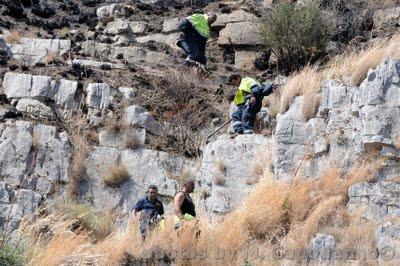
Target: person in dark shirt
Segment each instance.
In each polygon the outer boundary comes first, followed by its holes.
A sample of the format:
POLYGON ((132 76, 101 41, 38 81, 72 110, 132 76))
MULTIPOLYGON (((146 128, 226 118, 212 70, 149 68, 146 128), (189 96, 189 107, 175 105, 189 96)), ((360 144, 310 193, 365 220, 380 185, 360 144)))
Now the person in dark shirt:
POLYGON ((153 229, 156 224, 156 220, 158 216, 162 216, 164 213, 164 208, 162 202, 157 198, 158 194, 158 188, 154 185, 150 185, 147 192, 147 196, 141 199, 136 203, 135 208, 135 217, 139 211, 140 213, 140 231, 144 239, 146 235, 148 228, 153 229))
POLYGON ((206 14, 194 14, 185 18, 179 25, 179 31, 183 34, 177 42, 177 46, 183 49, 183 50, 187 55, 186 63, 192 61, 197 62, 204 66, 206 65, 206 60, 205 51, 207 40, 210 35, 210 25, 216 21, 217 17, 214 13, 210 12, 206 14))

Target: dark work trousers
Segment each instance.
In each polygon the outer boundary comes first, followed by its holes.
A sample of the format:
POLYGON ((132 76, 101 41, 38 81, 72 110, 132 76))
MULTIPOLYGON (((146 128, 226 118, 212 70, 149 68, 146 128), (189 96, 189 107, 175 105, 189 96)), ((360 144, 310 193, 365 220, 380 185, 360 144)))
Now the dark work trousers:
POLYGON ((234 111, 232 115, 233 127, 236 133, 241 134, 250 134, 254 133, 254 124, 256 116, 256 114, 260 111, 262 106, 262 102, 261 101, 257 101, 253 104, 249 103, 250 102, 237 106, 237 110, 234 111))

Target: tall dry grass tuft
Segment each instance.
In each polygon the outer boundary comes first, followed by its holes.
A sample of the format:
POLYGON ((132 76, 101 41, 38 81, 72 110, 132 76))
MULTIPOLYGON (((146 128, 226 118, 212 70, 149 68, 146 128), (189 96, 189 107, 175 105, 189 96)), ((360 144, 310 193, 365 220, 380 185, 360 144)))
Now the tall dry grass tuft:
POLYGON ((80 246, 87 244, 91 240, 85 235, 78 235, 71 233, 67 232, 63 232, 53 237, 50 242, 45 249, 41 249, 44 247, 34 247, 36 256, 32 260, 27 263, 27 265, 40 265, 47 266, 60 265, 64 262, 67 257, 78 250, 80 246))
POLYGON ((4 39, 6 43, 15 44, 15 43, 19 43, 21 41, 21 37, 20 32, 16 31, 11 31, 11 32, 6 35, 5 35, 4 39))
POLYGON ((351 77, 351 84, 358 87, 367 76, 368 72, 370 69, 374 69, 383 61, 385 53, 385 49, 381 45, 377 45, 377 46, 371 48, 359 54, 359 58, 357 58, 357 60, 354 66, 354 72, 352 72, 351 77))
POLYGON ((323 79, 322 73, 314 66, 307 66, 302 70, 292 75, 282 89, 280 100, 280 107, 279 112, 283 114, 288 110, 294 99, 298 96, 304 95, 303 103, 301 107, 301 111, 305 120, 308 120, 315 115, 319 102, 317 95, 321 89, 322 85, 323 79))
POLYGON ((268 108, 269 111, 271 116, 275 118, 279 112, 280 108, 280 102, 281 94, 280 90, 276 90, 276 91, 264 99, 263 105, 268 108))
POLYGON ((400 34, 395 34, 392 38, 383 40, 376 44, 363 50, 355 52, 351 52, 334 57, 327 65, 324 71, 325 78, 332 79, 339 79, 347 84, 355 86, 359 86, 366 77, 370 69, 374 69, 386 59, 400 59, 400 34))
POLYGON ((102 180, 105 185, 112 187, 116 187, 120 186, 126 181, 129 179, 129 174, 124 164, 120 163, 117 165, 110 165, 108 168, 108 173, 102 177, 102 180))

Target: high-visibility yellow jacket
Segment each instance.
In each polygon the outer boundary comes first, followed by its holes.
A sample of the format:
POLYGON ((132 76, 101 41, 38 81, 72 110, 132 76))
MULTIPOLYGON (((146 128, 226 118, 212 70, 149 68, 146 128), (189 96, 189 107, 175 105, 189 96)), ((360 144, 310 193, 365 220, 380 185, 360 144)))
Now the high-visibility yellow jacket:
POLYGON ((257 81, 255 79, 248 77, 244 77, 246 78, 242 78, 240 85, 234 99, 234 103, 237 105, 240 105, 246 102, 246 101, 245 97, 252 92, 252 88, 253 86, 257 86, 261 87, 261 84, 257 81))
POLYGON ((193 14, 187 18, 192 25, 199 34, 206 38, 208 38, 210 33, 210 27, 208 21, 208 17, 207 15, 199 14, 193 14))

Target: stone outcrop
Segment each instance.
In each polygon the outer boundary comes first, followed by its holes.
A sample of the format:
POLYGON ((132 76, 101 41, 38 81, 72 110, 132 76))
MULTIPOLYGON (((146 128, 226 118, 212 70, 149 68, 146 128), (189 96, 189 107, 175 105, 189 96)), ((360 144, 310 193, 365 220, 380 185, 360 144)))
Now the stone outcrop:
POLYGON ((231 139, 228 135, 222 135, 215 141, 209 144, 205 147, 200 169, 198 171, 197 180, 201 182, 203 194, 208 195, 203 201, 204 208, 209 214, 213 213, 222 214, 226 213, 236 208, 245 197, 250 189, 253 180, 257 179, 254 169, 264 153, 272 152, 268 150, 273 147, 271 141, 260 135, 238 135, 235 139, 231 139))
POLYGON ((400 227, 398 221, 394 222, 387 221, 383 223, 379 226, 375 232, 375 238, 376 244, 379 254, 379 262, 383 264, 386 262, 395 260, 395 261, 400 259, 400 227))
POLYGON ((391 216, 395 216, 400 217, 400 184, 395 183, 391 182, 380 182, 378 183, 359 183, 354 185, 349 188, 349 200, 348 207, 349 211, 359 210, 363 210, 363 217, 370 220, 374 219, 376 220, 391 216))
POLYGON ((276 133, 277 142, 276 157, 276 173, 280 179, 289 179, 294 172, 296 166, 303 158, 309 157, 303 161, 306 175, 315 176, 326 164, 327 160, 336 162, 338 166, 344 169, 349 169, 362 154, 374 150, 380 150, 382 155, 386 154, 390 160, 391 170, 382 169, 379 179, 387 179, 398 175, 398 171, 394 170, 396 151, 394 144, 400 131, 399 109, 400 105, 399 98, 400 61, 392 60, 383 63, 376 69, 369 72, 366 80, 358 87, 347 86, 336 81, 326 81, 322 89, 321 95, 322 99, 316 117, 305 122, 300 112, 303 98, 298 96, 286 113, 278 115, 276 133), (390 158, 390 154, 395 155, 390 158))
MULTIPOLYGON (((153 51, 149 51, 144 48, 131 46, 127 47, 121 47, 103 43, 97 43, 93 41, 85 41, 82 46, 83 49, 82 54, 86 56, 90 56, 97 59, 101 59, 106 60, 114 63, 118 55, 122 55, 123 58, 129 62, 139 62, 152 63, 157 62, 162 63, 169 62, 169 58, 166 54, 158 52, 153 51)), ((137 41, 142 40, 138 37, 137 41)))
POLYGON ((180 157, 166 153, 146 149, 128 150, 119 150, 115 148, 105 147, 95 147, 86 160, 86 166, 88 178, 88 184, 81 187, 81 194, 85 195, 86 199, 92 202, 97 209, 108 209, 121 208, 123 215, 128 215, 132 209, 136 201, 145 195, 147 187, 151 184, 155 184, 159 186, 159 192, 162 197, 166 199, 173 197, 179 188, 178 177, 185 171, 189 171, 193 165, 190 162, 180 157), (129 174, 129 179, 118 188, 114 188, 106 187, 100 178, 108 173, 108 167, 122 163, 129 174))
POLYGON ((35 99, 51 98, 54 93, 52 90, 51 81, 50 77, 44 76, 35 76, 27 74, 18 74, 9 72, 5 74, 3 83, 4 91, 8 99, 29 98, 37 98, 35 99))
POLYGON ((112 105, 114 101, 114 99, 112 95, 111 94, 111 89, 109 85, 105 83, 90 83, 86 89, 87 93, 87 95, 86 102, 89 107, 91 107, 99 109, 109 109, 112 105))
POLYGON ((260 34, 259 35, 259 30, 260 24, 254 22, 250 22, 246 21, 247 22, 228 23, 225 28, 221 30, 219 35, 218 44, 222 46, 229 45, 243 46, 260 45, 264 43, 260 34))
POLYGON ((163 130, 161 124, 157 122, 151 114, 144 108, 139 106, 133 105, 125 109, 125 124, 131 126, 135 126, 144 128, 153 134, 157 135, 161 135, 163 130))
POLYGON ((69 140, 65 132, 58 133, 55 127, 38 124, 34 126, 31 122, 17 121, 17 122, 0 124, 0 174, 1 178, 0 185, 0 228, 7 227, 7 232, 12 232, 17 229, 22 219, 39 211, 39 207, 46 199, 46 204, 50 204, 54 199, 54 194, 57 190, 59 196, 64 195, 65 189, 61 184, 66 184, 69 180, 68 174, 69 160, 71 154, 69 140), (8 215, 10 208, 12 208, 9 217, 8 215))
POLYGON ((23 37, 14 43, 6 43, 10 50, 13 58, 18 59, 22 63, 26 65, 33 65, 39 62, 45 62, 47 56, 61 56, 68 53, 71 48, 71 40, 51 39, 43 39, 25 38, 23 37))

